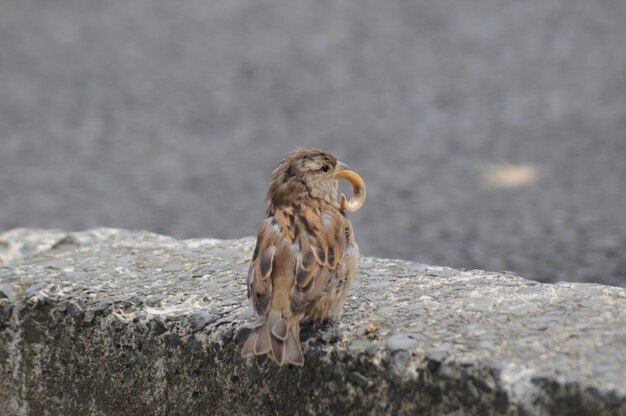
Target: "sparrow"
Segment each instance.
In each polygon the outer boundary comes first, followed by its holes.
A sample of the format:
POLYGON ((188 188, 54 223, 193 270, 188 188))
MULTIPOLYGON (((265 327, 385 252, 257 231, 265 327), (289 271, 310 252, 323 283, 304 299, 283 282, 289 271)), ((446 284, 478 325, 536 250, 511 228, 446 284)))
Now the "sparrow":
POLYGON ((346 214, 357 210, 364 204, 366 193, 364 181, 357 173, 325 151, 311 147, 295 148, 284 157, 273 172, 266 199, 267 205, 266 217, 260 226, 247 278, 247 293, 253 307, 259 317, 242 350, 242 356, 266 356, 279 365, 290 364, 303 367, 304 358, 300 343, 300 323, 311 322, 317 327, 327 320, 339 318, 356 273, 359 251, 351 223, 346 214), (343 193, 337 202, 337 181, 343 178, 352 184, 353 196, 349 201, 343 193))

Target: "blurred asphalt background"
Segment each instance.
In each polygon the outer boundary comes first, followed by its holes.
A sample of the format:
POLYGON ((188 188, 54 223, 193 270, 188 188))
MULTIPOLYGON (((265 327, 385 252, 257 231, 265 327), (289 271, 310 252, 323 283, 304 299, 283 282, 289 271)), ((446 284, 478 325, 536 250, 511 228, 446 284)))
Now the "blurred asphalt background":
POLYGON ((402 258, 457 267, 508 270, 542 281, 589 281, 626 285, 626 0, 466 0, 412 1, 324 0, 297 2, 289 0, 190 0, 4 0, 0 2, 0 231, 19 226, 72 229, 105 226, 145 229, 178 237, 236 238, 255 234, 264 214, 264 198, 270 173, 285 152, 298 144, 325 147, 362 174, 368 185, 368 202, 352 217, 364 255, 402 258))

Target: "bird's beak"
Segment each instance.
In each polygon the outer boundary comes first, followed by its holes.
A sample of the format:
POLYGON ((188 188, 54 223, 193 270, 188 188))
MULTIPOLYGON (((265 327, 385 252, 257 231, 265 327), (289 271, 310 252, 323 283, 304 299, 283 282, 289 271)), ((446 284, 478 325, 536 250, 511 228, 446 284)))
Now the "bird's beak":
POLYGON ((338 161, 335 168, 334 175, 336 179, 340 179, 340 178, 348 180, 352 185, 353 189, 353 197, 349 202, 342 192, 340 199, 340 208, 349 212, 354 212, 361 208, 366 198, 366 190, 364 181, 356 172, 352 171, 348 165, 338 161))

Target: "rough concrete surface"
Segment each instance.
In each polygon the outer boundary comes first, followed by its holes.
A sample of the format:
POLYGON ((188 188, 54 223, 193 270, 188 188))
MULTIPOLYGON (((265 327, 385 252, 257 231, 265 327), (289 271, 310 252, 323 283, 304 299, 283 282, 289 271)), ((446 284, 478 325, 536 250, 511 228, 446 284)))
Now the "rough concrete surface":
POLYGON ((363 254, 486 270, 511 270, 526 277, 546 281, 592 281, 626 286, 626 191, 626 0, 311 0, 307 1, 275 0, 1 0, 0 7, 0 231, 16 227, 50 227, 73 230, 102 226, 149 230, 181 238, 198 237, 235 238, 255 234, 265 209, 263 201, 272 169, 286 151, 296 145, 315 145, 328 149, 359 171, 367 182, 369 199, 366 207, 353 218, 363 254))
POLYGON ((320 329, 302 329, 306 362, 304 368, 278 368, 270 362, 242 359, 239 352, 252 318, 245 297, 245 268, 239 261, 251 252, 254 239, 226 240, 179 240, 155 234, 102 228, 78 233, 18 229, 1 235, 0 298, 0 415, 71 415, 308 414, 406 414, 625 415, 626 411, 626 290, 593 284, 541 284, 510 274, 429 266, 408 261, 362 258, 356 283, 341 320, 320 329))

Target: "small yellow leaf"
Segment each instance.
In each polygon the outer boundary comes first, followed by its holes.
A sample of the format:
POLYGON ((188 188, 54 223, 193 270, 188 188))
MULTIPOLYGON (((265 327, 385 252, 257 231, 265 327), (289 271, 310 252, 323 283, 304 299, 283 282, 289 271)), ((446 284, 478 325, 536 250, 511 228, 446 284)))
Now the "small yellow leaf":
POLYGON ((496 188, 515 188, 527 185, 538 180, 539 174, 539 170, 537 166, 528 164, 501 164, 497 165, 492 165, 485 169, 483 173, 483 180, 488 186, 496 188))

